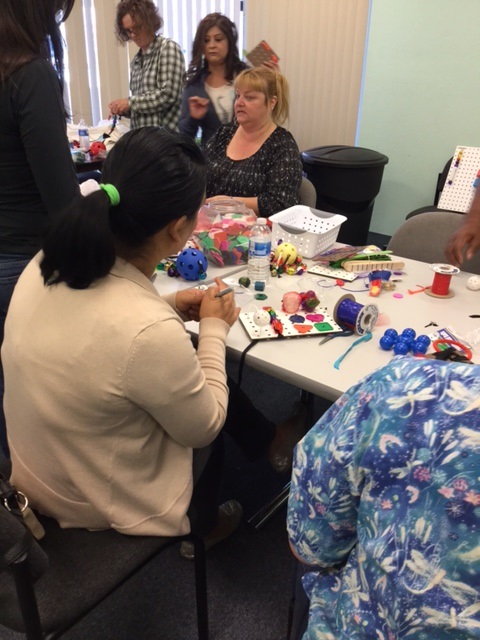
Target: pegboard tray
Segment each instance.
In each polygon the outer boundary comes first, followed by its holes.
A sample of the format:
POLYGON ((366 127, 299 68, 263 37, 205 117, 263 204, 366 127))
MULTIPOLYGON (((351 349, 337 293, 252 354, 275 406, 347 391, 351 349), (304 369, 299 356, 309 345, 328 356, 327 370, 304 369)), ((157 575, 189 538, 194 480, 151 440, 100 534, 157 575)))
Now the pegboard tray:
MULTIPOLYGON (((327 334, 342 332, 342 329, 328 312, 323 308, 318 308, 310 313, 299 311, 295 314, 288 314, 280 310, 274 310, 278 319, 282 324, 283 330, 282 337, 286 337, 323 336, 327 334), (299 322, 300 317, 303 319, 299 322)), ((280 337, 270 324, 263 327, 258 327, 254 321, 255 312, 244 312, 239 314, 239 318, 251 340, 259 340, 274 339, 280 337)))
POLYGON ((296 205, 271 216, 272 228, 272 246, 276 245, 280 240, 294 245, 301 256, 307 258, 312 258, 335 243, 341 225, 347 218, 341 215, 318 210, 302 205, 296 205))

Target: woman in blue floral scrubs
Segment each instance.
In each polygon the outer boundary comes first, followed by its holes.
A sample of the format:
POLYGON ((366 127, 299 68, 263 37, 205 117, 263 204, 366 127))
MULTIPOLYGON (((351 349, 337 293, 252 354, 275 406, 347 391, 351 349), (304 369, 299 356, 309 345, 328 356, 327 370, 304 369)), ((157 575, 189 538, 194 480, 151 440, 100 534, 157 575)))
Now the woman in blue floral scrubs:
POLYGON ((314 567, 302 580, 310 602, 309 621, 304 640, 400 640, 473 640, 480 636, 480 366, 402 357, 364 379, 340 398, 297 446, 289 502, 288 529, 292 550, 301 561, 314 567))

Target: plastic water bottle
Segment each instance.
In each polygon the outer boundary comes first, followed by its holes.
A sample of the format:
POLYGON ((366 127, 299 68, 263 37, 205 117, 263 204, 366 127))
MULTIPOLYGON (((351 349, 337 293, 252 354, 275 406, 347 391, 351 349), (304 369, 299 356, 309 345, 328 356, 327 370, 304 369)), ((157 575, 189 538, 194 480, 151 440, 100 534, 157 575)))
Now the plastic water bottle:
POLYGON ((89 133, 88 126, 82 118, 78 125, 78 130, 79 146, 82 151, 87 152, 89 151, 90 147, 89 133))
POLYGON ((265 218, 258 218, 251 231, 249 242, 248 267, 248 276, 252 283, 259 282, 267 283, 269 279, 270 275, 271 235, 271 231, 265 218))

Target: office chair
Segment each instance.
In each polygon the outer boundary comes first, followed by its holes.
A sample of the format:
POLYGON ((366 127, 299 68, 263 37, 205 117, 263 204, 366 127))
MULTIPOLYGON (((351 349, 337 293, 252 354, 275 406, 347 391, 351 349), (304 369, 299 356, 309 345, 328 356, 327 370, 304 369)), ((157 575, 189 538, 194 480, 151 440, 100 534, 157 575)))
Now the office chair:
POLYGON ((302 177, 302 181, 299 192, 300 204, 301 204, 315 209, 316 205, 317 196, 315 187, 309 179, 302 177))
POLYGON ((444 209, 439 209, 438 204, 441 194, 444 188, 453 159, 452 156, 446 163, 442 171, 438 174, 437 181, 435 189, 433 205, 429 205, 418 208, 410 212, 406 217, 407 220, 413 217, 422 213, 430 212, 443 211, 447 211, 444 209))
MULTIPOLYGON (((445 263, 446 259, 444 251, 448 240, 462 225, 464 221, 463 215, 455 212, 445 211, 431 211, 416 215, 406 220, 393 235, 386 248, 396 255, 429 263, 445 263)), ((477 254, 473 259, 464 261, 461 266, 462 271, 480 274, 480 254, 477 254)))
POLYGON ((205 554, 203 539, 191 534, 173 537, 127 536, 111 530, 93 532, 83 529, 61 529, 56 521, 50 518, 38 517, 47 533, 39 543, 16 517, 2 505, 0 509, 0 624, 13 630, 23 632, 28 640, 52 640, 60 637, 79 622, 88 614, 170 545, 185 540, 192 541, 195 549, 194 565, 197 612, 198 640, 209 640, 205 554))

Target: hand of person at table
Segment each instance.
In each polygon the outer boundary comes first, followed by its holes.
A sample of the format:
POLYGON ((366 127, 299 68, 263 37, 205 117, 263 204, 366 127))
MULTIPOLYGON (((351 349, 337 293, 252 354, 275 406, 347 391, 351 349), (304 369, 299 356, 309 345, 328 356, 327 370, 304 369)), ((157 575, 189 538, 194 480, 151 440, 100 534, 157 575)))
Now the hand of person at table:
POLYGON ((222 200, 234 198, 232 196, 226 195, 217 195, 209 198, 207 198, 205 199, 205 203, 209 204, 207 203, 213 202, 218 200, 222 200))
POLYGON ((200 319, 209 318, 218 318, 223 320, 231 327, 237 319, 240 312, 240 308, 235 306, 235 300, 233 292, 228 293, 221 297, 214 296, 227 286, 218 278, 215 278, 215 285, 210 287, 204 292, 204 296, 200 308, 200 319))
POLYGON ((194 96, 189 98, 189 108, 190 116, 195 119, 202 119, 206 114, 208 109, 208 105, 210 101, 206 98, 203 98, 198 96, 194 96))
POLYGON ((198 289, 191 288, 179 291, 178 291, 175 297, 175 306, 179 312, 188 317, 189 320, 197 321, 198 322, 200 318, 200 307, 206 291, 198 289))
POLYGON ((129 110, 129 103, 128 99, 116 99, 108 105, 110 113, 109 114, 109 120, 114 115, 121 115, 129 110))
POLYGON ((456 233, 452 235, 447 244, 445 250, 445 254, 449 263, 459 267, 464 259, 471 259, 480 248, 480 217, 477 219, 467 220, 463 225, 456 233))

